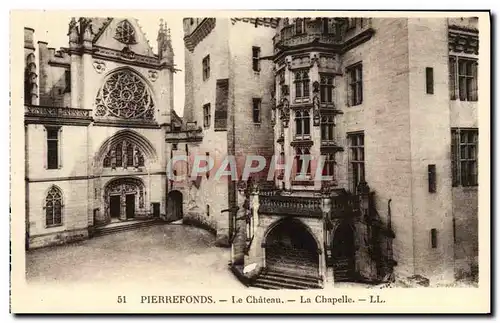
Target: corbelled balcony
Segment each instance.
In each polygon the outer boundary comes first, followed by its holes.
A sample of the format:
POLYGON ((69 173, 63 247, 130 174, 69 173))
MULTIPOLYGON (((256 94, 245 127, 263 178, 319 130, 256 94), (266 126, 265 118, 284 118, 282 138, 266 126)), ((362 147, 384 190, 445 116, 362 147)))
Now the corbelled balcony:
POLYGON ((323 32, 321 22, 319 19, 316 21, 307 21, 303 32, 297 33, 295 24, 291 24, 286 26, 281 29, 280 33, 273 37, 273 43, 276 52, 282 47, 287 47, 308 44, 313 42, 317 42, 321 44, 329 44, 333 45, 342 43, 342 39, 339 28, 329 33, 323 32))
POLYGON ((327 26, 325 24, 324 18, 305 18, 303 24, 295 23, 291 23, 285 26, 273 37, 274 53, 276 54, 288 47, 292 47, 311 44, 320 45, 325 45, 331 48, 336 48, 339 52, 344 52, 370 39, 374 32, 372 25, 372 18, 335 18, 336 22, 327 26))
POLYGON ((300 216, 322 218, 322 201, 320 197, 303 197, 276 195, 272 195, 268 196, 264 195, 259 195, 259 213, 272 214, 279 214, 300 216))
MULTIPOLYGON (((323 218, 324 197, 315 196, 317 197, 292 196, 275 194, 265 194, 262 191, 259 195, 259 213, 264 214, 270 214, 319 218, 323 218)), ((341 195, 337 196, 331 196, 326 198, 330 200, 330 207, 329 207, 332 218, 343 217, 359 211, 360 207, 359 196, 355 195, 341 195)))

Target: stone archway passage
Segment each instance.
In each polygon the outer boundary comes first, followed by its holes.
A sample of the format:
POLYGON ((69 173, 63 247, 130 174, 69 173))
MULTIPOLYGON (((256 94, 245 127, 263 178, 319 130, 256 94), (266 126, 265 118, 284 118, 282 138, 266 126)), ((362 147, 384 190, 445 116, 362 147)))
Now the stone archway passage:
POLYGON ((345 222, 340 224, 338 228, 336 229, 333 237, 332 248, 333 267, 334 275, 334 281, 338 282, 341 281, 355 281, 355 237, 353 228, 351 224, 345 222))
POLYGON ((268 234, 265 242, 266 268, 271 271, 275 271, 284 272, 300 276, 310 276, 317 277, 319 267, 318 246, 315 239, 307 229, 304 224, 296 220, 286 219, 277 224, 268 234))
POLYGON ((168 220, 174 221, 181 220, 183 217, 183 197, 181 192, 176 190, 175 190, 168 193, 167 210, 167 216, 168 220))

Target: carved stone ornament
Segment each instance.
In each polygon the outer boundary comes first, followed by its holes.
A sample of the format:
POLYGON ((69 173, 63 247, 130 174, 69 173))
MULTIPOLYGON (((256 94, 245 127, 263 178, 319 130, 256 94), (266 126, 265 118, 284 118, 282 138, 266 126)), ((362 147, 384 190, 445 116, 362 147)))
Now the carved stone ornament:
POLYGON ((321 119, 320 112, 320 101, 318 95, 316 94, 313 98, 313 120, 314 126, 319 126, 320 124, 320 117, 321 119))
POLYGON ((288 125, 290 116, 290 112, 289 103, 287 99, 283 99, 283 109, 282 118, 283 128, 288 128, 288 125))
POLYGON ((314 66, 315 63, 318 67, 319 65, 319 59, 317 55, 316 54, 314 55, 313 56, 310 61, 310 65, 311 67, 314 66))
POLYGON ((149 77, 152 82, 155 82, 158 78, 158 72, 153 70, 149 70, 148 73, 149 77))
POLYGON ((101 61, 94 61, 93 66, 97 73, 101 74, 102 73, 106 70, 106 66, 105 62, 101 61))
POLYGON ((286 98, 282 100, 283 106, 283 118, 284 118, 288 119, 290 116, 290 112, 289 103, 287 99, 286 98))
POLYGON ((247 183, 244 181, 239 181, 237 185, 237 188, 240 193, 243 193, 247 191, 247 183))
POLYGON ((130 60, 134 60, 135 58, 135 53, 127 46, 126 46, 122 49, 121 54, 121 56, 126 59, 130 60))
POLYGON ((318 81, 314 81, 313 84, 313 93, 318 93, 320 90, 320 85, 318 81))
POLYGON ((289 89, 288 85, 284 84, 282 84, 281 89, 281 91, 282 95, 287 96, 285 95, 289 95, 289 89))

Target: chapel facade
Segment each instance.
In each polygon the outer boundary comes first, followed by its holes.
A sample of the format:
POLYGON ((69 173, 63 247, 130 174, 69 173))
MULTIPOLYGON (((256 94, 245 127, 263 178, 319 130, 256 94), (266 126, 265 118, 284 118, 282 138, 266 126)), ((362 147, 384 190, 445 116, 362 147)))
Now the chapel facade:
POLYGON ((158 33, 158 53, 154 53, 136 19, 79 17, 70 20, 68 32, 68 46, 57 51, 41 40, 35 48, 33 28, 25 28, 25 126, 26 150, 26 248, 33 248, 85 239, 113 223, 128 220, 153 222, 166 216, 166 163, 165 126, 171 122, 173 105, 173 74, 175 70, 170 35, 166 24, 161 24, 158 33))

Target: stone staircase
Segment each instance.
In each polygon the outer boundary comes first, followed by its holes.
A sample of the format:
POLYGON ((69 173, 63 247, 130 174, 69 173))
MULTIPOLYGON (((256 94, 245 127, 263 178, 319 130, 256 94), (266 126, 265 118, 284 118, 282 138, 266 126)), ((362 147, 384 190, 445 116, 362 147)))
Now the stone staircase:
POLYGON ((105 226, 95 228, 93 234, 95 236, 101 236, 114 233, 132 230, 134 229, 152 226, 158 224, 163 224, 165 223, 162 219, 154 218, 156 219, 140 220, 135 220, 123 222, 109 224, 105 226))
POLYGON ((338 259, 335 264, 334 274, 334 278, 335 282, 339 282, 352 281, 353 277, 352 268, 351 268, 349 263, 349 259, 345 258, 346 259, 338 259))
POLYGON ((264 289, 318 289, 322 288, 318 281, 318 277, 306 276, 301 276, 294 274, 283 272, 271 270, 267 270, 260 274, 251 286, 264 289))

